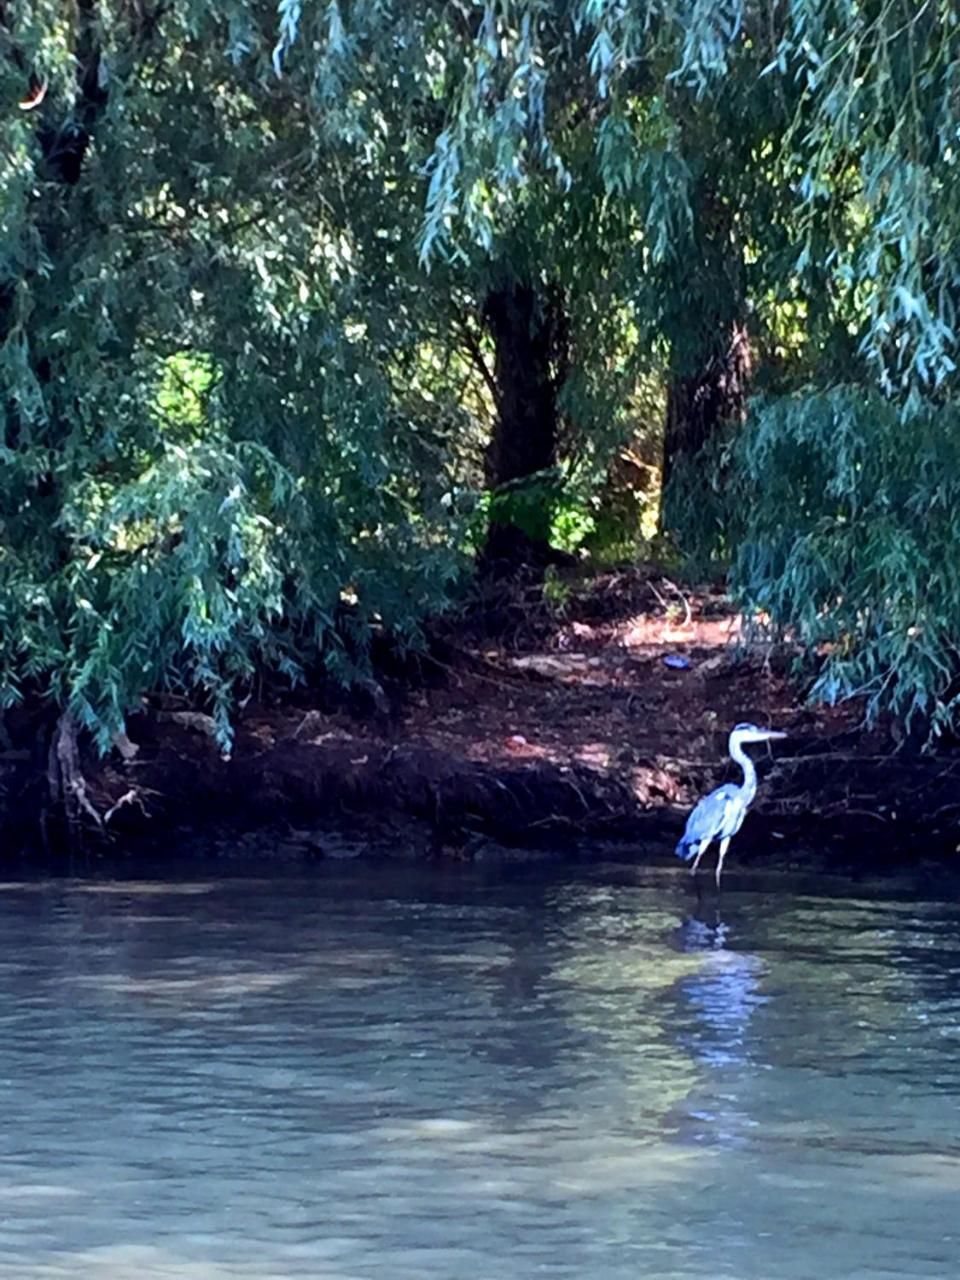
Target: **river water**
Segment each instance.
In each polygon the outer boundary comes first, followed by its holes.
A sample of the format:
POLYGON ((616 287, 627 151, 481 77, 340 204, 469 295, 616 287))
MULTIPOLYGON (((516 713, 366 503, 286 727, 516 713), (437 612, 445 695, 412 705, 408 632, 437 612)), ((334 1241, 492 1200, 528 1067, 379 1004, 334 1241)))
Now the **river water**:
POLYGON ((13 1278, 339 1280, 524 1280, 528 1277, 839 1280, 960 1276, 960 905, 913 896, 803 894, 788 880, 740 885, 699 903, 685 875, 608 867, 492 872, 352 864, 321 865, 309 875, 267 868, 170 880, 94 879, 9 882, 0 886, 0 1276, 13 1278))

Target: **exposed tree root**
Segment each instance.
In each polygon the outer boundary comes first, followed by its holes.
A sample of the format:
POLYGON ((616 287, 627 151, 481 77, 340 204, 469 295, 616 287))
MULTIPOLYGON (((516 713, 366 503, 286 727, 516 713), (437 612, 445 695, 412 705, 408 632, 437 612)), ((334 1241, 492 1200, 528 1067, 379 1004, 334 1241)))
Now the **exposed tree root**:
POLYGON ((103 827, 103 818, 89 798, 87 782, 81 769, 76 724, 70 712, 65 710, 58 719, 51 740, 48 755, 47 776, 49 807, 42 817, 44 842, 49 848, 53 842, 51 838, 52 814, 60 814, 69 848, 74 851, 80 844, 82 818, 87 816, 100 831, 103 827))

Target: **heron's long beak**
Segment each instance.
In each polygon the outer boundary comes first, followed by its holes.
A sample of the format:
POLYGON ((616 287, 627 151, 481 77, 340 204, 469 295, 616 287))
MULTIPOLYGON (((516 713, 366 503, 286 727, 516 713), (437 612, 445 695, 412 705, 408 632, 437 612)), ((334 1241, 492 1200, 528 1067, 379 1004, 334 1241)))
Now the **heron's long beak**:
POLYGON ((785 731, 771 730, 763 730, 763 740, 772 740, 785 739, 788 735, 785 731))

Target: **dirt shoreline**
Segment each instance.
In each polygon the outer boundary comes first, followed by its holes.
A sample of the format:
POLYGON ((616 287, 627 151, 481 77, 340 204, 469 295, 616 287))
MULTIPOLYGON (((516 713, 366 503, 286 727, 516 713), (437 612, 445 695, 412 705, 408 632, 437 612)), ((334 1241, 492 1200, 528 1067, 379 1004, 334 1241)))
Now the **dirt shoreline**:
MULTIPOLYGON (((724 756, 726 733, 740 719, 773 724, 791 735, 775 754, 758 753, 762 790, 734 848, 738 863, 785 866, 815 858, 823 867, 896 866, 955 858, 960 840, 960 751, 933 757, 896 753, 882 733, 858 730, 859 707, 810 709, 762 653, 736 660, 739 620, 716 594, 671 592, 653 573, 602 579, 557 612, 530 611, 495 644, 470 625, 460 625, 418 683, 401 682, 364 715, 309 703, 249 704, 240 719, 232 759, 224 761, 197 711, 159 700, 129 722, 130 745, 101 761, 86 751, 80 758, 89 800, 105 824, 82 818, 86 849, 135 856, 218 834, 220 846, 269 830, 286 856, 339 856, 345 826, 381 853, 394 846, 406 856, 468 859, 591 856, 601 843, 638 862, 669 855, 695 797, 736 773, 724 756)), ((0 756, 0 838, 7 858, 35 842, 46 777, 43 758, 16 742, 0 756)))

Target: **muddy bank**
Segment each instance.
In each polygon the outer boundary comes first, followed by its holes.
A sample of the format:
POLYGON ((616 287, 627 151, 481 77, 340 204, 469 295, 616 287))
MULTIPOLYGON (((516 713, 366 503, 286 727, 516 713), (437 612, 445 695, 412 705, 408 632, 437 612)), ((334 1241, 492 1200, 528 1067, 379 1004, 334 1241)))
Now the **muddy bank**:
MULTIPOLYGON (((560 613, 514 607, 517 625, 496 639, 469 621, 447 637, 418 680, 391 687, 363 715, 310 702, 247 705, 230 761, 221 758, 202 715, 171 700, 155 700, 130 722, 128 743, 104 761, 82 750, 80 762, 93 815, 80 814, 85 846, 135 852, 214 830, 237 834, 269 826, 286 849, 321 857, 335 848, 337 828, 366 832, 381 852, 394 844, 435 858, 490 856, 490 849, 589 853, 598 841, 618 841, 625 856, 640 860, 669 854, 697 795, 738 774, 724 758, 727 730, 741 719, 785 728, 790 736, 774 753, 758 753, 761 792, 735 847, 740 861, 795 862, 798 849, 815 849, 825 865, 899 864, 955 856, 960 839, 960 753, 932 758, 895 753, 882 732, 861 733, 858 707, 810 710, 764 652, 736 658, 740 621, 716 594, 683 592, 655 576, 600 581, 560 613)), ((35 844, 46 797, 46 761, 27 737, 0 755, 0 800, 5 851, 35 844)))

